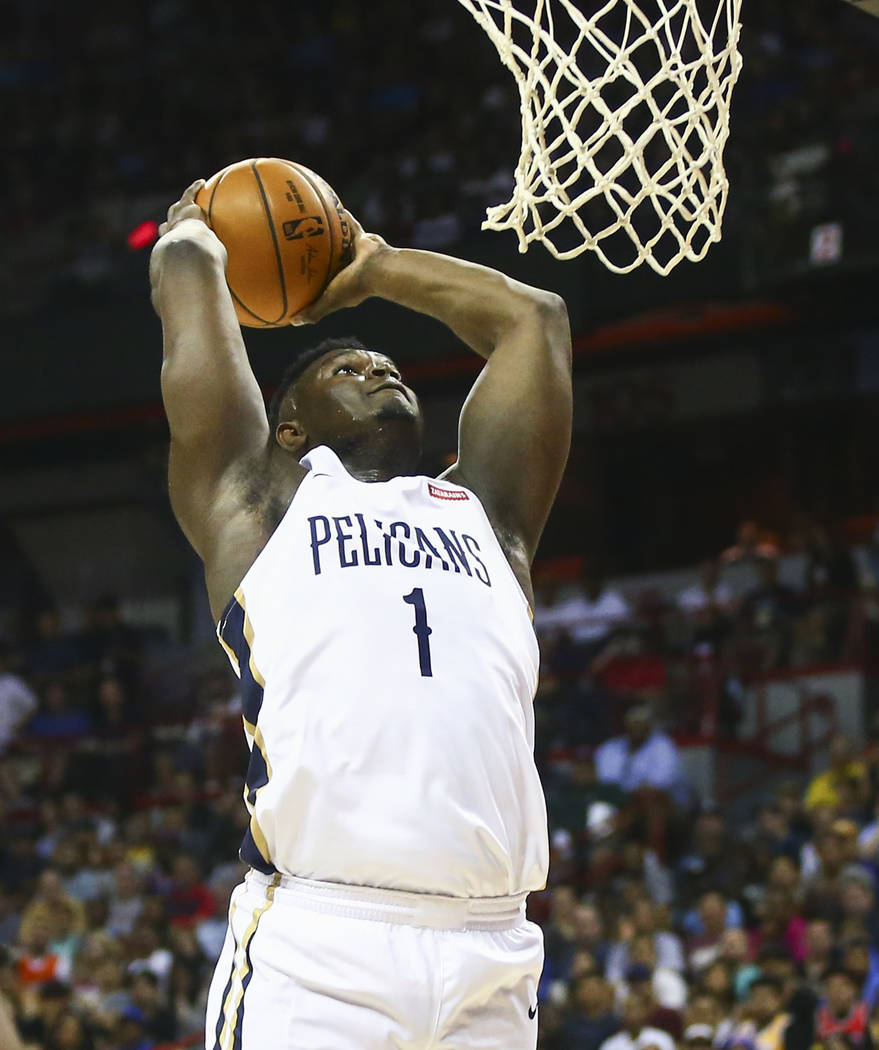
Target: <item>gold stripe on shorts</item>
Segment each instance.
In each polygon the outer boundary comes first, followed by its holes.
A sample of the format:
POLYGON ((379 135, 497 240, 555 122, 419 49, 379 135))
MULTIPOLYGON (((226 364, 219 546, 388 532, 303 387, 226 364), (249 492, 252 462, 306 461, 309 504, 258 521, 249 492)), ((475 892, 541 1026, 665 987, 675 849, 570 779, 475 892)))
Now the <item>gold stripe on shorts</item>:
POLYGON ((232 983, 222 1007, 224 1022, 219 1041, 220 1050, 231 1050, 244 993, 244 981, 250 971, 250 966, 247 953, 261 917, 273 904, 275 891, 280 883, 281 875, 274 876, 272 884, 266 889, 266 901, 253 912, 251 921, 244 933, 240 946, 236 944, 235 957, 240 956, 240 961, 234 971, 232 983))

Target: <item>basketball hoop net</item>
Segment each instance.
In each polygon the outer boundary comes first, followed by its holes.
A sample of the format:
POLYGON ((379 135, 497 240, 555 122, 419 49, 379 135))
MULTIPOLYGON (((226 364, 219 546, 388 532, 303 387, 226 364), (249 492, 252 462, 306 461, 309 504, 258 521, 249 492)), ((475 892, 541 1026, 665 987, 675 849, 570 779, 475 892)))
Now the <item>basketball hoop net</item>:
POLYGON ((595 13, 586 16, 571 0, 515 0, 533 14, 515 9, 514 0, 459 0, 490 38, 519 87, 523 142, 510 201, 489 208, 482 229, 516 231, 521 252, 538 239, 559 259, 569 259, 592 249, 613 272, 626 273, 645 262, 663 276, 683 259, 700 260, 719 237, 729 184, 721 161, 728 136, 730 96, 742 64, 738 49, 740 0, 597 0, 595 13))

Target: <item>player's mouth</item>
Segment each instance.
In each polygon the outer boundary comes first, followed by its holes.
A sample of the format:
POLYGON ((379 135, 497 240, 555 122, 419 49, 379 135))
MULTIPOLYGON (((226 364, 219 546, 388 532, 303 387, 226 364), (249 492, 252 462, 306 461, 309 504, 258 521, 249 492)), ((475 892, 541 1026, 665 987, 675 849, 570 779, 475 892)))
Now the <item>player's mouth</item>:
POLYGON ((408 400, 408 394, 405 387, 400 383, 393 381, 388 381, 378 386, 371 391, 370 394, 375 394, 381 391, 388 390, 394 390, 400 393, 408 400))

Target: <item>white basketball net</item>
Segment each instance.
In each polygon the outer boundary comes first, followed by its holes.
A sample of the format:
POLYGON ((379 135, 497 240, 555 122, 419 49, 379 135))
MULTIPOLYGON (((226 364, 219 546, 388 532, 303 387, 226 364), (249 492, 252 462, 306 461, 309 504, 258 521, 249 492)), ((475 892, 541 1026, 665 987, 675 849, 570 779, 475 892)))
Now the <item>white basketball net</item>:
POLYGON ((729 186, 721 160, 728 135, 731 94, 742 64, 738 49, 740 0, 581 0, 579 7, 569 0, 518 0, 519 11, 512 0, 459 0, 486 32, 517 81, 521 101, 522 145, 511 201, 488 209, 483 229, 516 231, 521 252, 538 239, 559 259, 568 259, 593 249, 609 269, 623 274, 646 262, 663 276, 683 259, 700 260, 719 236, 729 186), (578 7, 595 9, 587 15, 578 7))

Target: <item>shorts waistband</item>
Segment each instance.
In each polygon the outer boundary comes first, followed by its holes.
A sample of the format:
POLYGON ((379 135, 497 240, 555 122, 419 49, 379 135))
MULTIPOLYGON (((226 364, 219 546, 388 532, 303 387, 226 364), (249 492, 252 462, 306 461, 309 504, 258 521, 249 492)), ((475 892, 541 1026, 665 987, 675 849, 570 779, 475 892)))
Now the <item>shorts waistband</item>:
POLYGON ((267 875, 252 869, 245 875, 245 884, 264 893, 266 888, 275 887, 274 901, 329 914, 436 929, 486 931, 498 931, 516 928, 524 919, 527 893, 501 897, 477 898, 461 898, 321 881, 280 874, 267 875))

